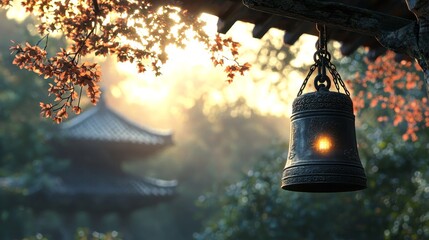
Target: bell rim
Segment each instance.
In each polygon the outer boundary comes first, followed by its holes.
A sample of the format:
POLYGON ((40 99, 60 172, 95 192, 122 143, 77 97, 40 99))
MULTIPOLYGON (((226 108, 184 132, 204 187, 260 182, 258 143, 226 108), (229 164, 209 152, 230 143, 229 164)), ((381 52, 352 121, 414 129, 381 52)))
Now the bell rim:
POLYGON ((347 163, 321 163, 317 161, 306 161, 305 163, 297 164, 284 168, 281 183, 282 181, 281 189, 300 192, 344 192, 361 190, 367 188, 367 178, 364 169, 361 164, 347 163), (311 165, 314 168, 307 168, 311 165))
POLYGON ((307 184, 282 184, 281 188, 284 190, 297 192, 318 193, 324 193, 345 192, 351 192, 363 190, 368 188, 367 184, 362 185, 356 184, 331 183, 327 184, 328 183, 312 183, 311 185, 307 184))

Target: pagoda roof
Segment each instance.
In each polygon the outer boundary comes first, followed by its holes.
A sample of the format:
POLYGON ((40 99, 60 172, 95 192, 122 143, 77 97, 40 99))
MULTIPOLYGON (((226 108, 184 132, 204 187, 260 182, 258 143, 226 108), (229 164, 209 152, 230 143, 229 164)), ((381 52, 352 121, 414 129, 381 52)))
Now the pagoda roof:
MULTIPOLYGON (((57 208, 63 211, 69 211, 84 210, 94 212, 117 211, 131 211, 168 200, 172 198, 176 195, 177 181, 173 179, 169 181, 145 177, 138 177, 125 174, 111 174, 107 175, 103 172, 99 171, 88 171, 78 172, 71 170, 60 176, 55 176, 48 186, 36 189, 30 189, 25 202, 37 210, 57 208)), ((4 190, 13 190, 24 183, 20 178, 4 178, 1 182, 1 188, 4 190)))
POLYGON ((172 135, 171 131, 160 131, 141 126, 132 122, 110 108, 104 101, 100 101, 97 106, 87 110, 83 113, 67 122, 63 123, 60 127, 58 135, 62 138, 69 140, 99 142, 117 143, 138 145, 161 146, 172 145, 172 135))

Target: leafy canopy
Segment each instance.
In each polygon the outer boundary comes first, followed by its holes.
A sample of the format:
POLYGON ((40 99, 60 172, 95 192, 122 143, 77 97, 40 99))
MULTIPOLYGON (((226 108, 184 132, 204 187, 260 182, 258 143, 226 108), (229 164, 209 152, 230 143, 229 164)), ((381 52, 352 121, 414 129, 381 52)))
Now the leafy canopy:
MULTIPOLYGON (((22 0, 20 4, 40 21, 37 28, 41 38, 36 44, 27 43, 23 45, 16 44, 10 48, 15 55, 14 64, 21 68, 37 73, 45 78, 53 80, 48 90, 49 95, 55 95, 54 103, 40 103, 42 117, 51 118, 58 123, 68 116, 69 109, 78 115, 81 111, 80 100, 84 88, 92 103, 96 105, 101 93, 99 85, 101 77, 100 67, 98 63, 82 61, 83 57, 94 55, 97 56, 116 55, 119 62, 134 62, 140 74, 150 69, 157 75, 161 75, 161 67, 169 59, 166 50, 167 46, 172 45, 183 48, 189 40, 195 39, 204 44, 210 53, 213 64, 223 66, 226 73, 228 82, 232 82, 236 74, 243 74, 251 68, 249 63, 240 64, 237 60, 239 43, 231 39, 218 35, 212 40, 203 29, 205 22, 191 12, 173 5, 178 3, 171 0, 161 6, 153 1, 139 0, 95 0, 89 1, 67 0, 22 0), (60 49, 53 57, 47 54, 46 49, 49 39, 49 33, 62 32, 71 44, 67 49, 60 49)), ((11 6, 11 0, 1 0, 0 6, 6 8, 11 6)))
POLYGON ((417 141, 419 131, 424 129, 429 126, 429 111, 428 100, 424 90, 424 82, 422 81, 421 70, 417 63, 413 63, 406 61, 396 62, 394 52, 388 51, 386 54, 378 58, 373 62, 364 59, 367 69, 363 72, 357 71, 353 79, 354 84, 350 85, 353 89, 355 94, 353 102, 360 118, 364 108, 373 108, 377 110, 377 121, 382 122, 387 122, 398 128, 402 133, 402 138, 405 142, 408 140, 417 141))

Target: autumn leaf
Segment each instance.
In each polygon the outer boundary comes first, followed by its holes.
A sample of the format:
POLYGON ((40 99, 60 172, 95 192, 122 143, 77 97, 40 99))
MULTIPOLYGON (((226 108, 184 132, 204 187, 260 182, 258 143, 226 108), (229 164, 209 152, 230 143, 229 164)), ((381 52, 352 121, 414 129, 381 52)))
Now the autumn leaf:
POLYGON ((363 108, 369 107, 372 108, 379 108, 382 115, 377 117, 377 121, 382 122, 391 122, 393 126, 405 126, 406 129, 402 136, 404 141, 416 141, 418 138, 416 133, 419 129, 429 126, 429 108, 426 97, 420 98, 415 98, 415 92, 422 92, 424 87, 417 73, 416 65, 409 62, 403 61, 399 63, 394 60, 394 53, 389 51, 386 55, 380 57, 373 63, 367 61, 368 67, 364 76, 356 75, 353 81, 356 81, 356 85, 361 86, 362 90, 356 91, 353 98, 355 111, 359 111, 363 108), (373 92, 367 92, 368 86, 372 86, 373 92))
MULTIPOLYGON (((250 64, 246 63, 240 64, 238 58, 240 44, 231 38, 217 34, 214 38, 210 38, 204 30, 205 23, 195 15, 184 9, 169 5, 154 5, 147 1, 103 1, 21 0, 22 6, 40 20, 37 30, 42 37, 37 44, 26 43, 23 45, 12 43, 10 50, 15 56, 13 63, 19 67, 36 73, 54 84, 48 88, 48 94, 55 96, 53 106, 48 109, 45 105, 41 106, 41 114, 46 117, 51 117, 55 122, 60 123, 68 116, 68 112, 80 113, 81 109, 79 105, 82 91, 76 97, 77 89, 85 88, 86 94, 94 104, 98 102, 100 96, 99 85, 101 74, 97 63, 89 63, 79 64, 82 58, 91 54, 105 56, 112 53, 121 62, 134 62, 139 73, 151 71, 157 76, 161 75, 162 67, 169 59, 165 49, 172 44, 182 48, 191 40, 195 39, 201 42, 211 54, 210 58, 215 66, 229 65, 224 69, 229 83, 232 82, 239 72, 241 76, 250 69, 250 64), (48 43, 49 32, 61 31, 70 43, 69 47, 65 49, 60 48, 54 56, 48 57, 45 49, 48 43), (191 30, 196 34, 186 34, 191 30)), ((2 0, 0 6, 8 7, 10 1, 2 0)))

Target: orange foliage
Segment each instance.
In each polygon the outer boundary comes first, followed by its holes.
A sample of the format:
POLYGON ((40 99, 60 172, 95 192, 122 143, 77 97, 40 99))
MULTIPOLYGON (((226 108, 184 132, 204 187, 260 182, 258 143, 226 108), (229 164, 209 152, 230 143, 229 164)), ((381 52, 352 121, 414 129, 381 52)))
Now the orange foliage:
MULTIPOLYGON (((151 70, 157 75, 161 75, 161 67, 168 59, 166 52, 166 47, 172 44, 184 48, 188 39, 193 38, 203 43, 212 54, 211 59, 214 65, 223 66, 228 82, 232 82, 237 73, 242 74, 250 69, 250 63, 239 64, 237 60, 239 43, 218 34, 213 40, 203 30, 205 23, 185 9, 181 9, 170 5, 154 5, 151 1, 141 0, 114 1, 109 0, 76 1, 62 0, 22 0, 21 3, 27 11, 32 13, 41 21, 37 28, 42 39, 34 45, 27 43, 23 46, 17 44, 10 49, 15 55, 14 64, 21 68, 34 72, 53 81, 48 90, 50 95, 55 95, 54 104, 40 103, 42 116, 53 119, 57 123, 68 117, 67 111, 71 110, 77 114, 81 113, 80 102, 82 88, 86 88, 86 92, 92 103, 96 104, 101 94, 99 86, 101 75, 98 63, 80 63, 82 57, 92 54, 105 56, 113 53, 120 62, 135 62, 139 73, 151 70), (48 42, 49 34, 60 30, 71 43, 69 49, 60 49, 54 57, 49 57, 45 50, 48 42), (39 47, 43 39, 45 43, 44 48, 39 47), (187 34, 189 30, 194 31, 193 35, 187 34), (226 65, 225 60, 231 63, 226 65)), ((10 7, 11 1, 7 0, 1 0, 0 7, 10 7)))
POLYGON ((416 132, 422 127, 429 127, 429 108, 423 82, 416 73, 419 69, 418 65, 405 61, 398 63, 394 60, 395 53, 389 51, 386 55, 380 57, 374 62, 367 61, 368 68, 364 76, 356 75, 354 80, 358 86, 363 87, 356 91, 353 99, 355 104, 355 110, 357 111, 366 107, 372 108, 376 107, 380 108, 379 115, 377 119, 380 122, 390 121, 395 126, 402 124, 406 124, 406 129, 402 136, 404 141, 410 140, 415 141, 418 139, 416 132), (367 91, 369 84, 373 88, 372 92, 367 91), (424 96, 426 97, 419 97, 419 95, 424 96))

